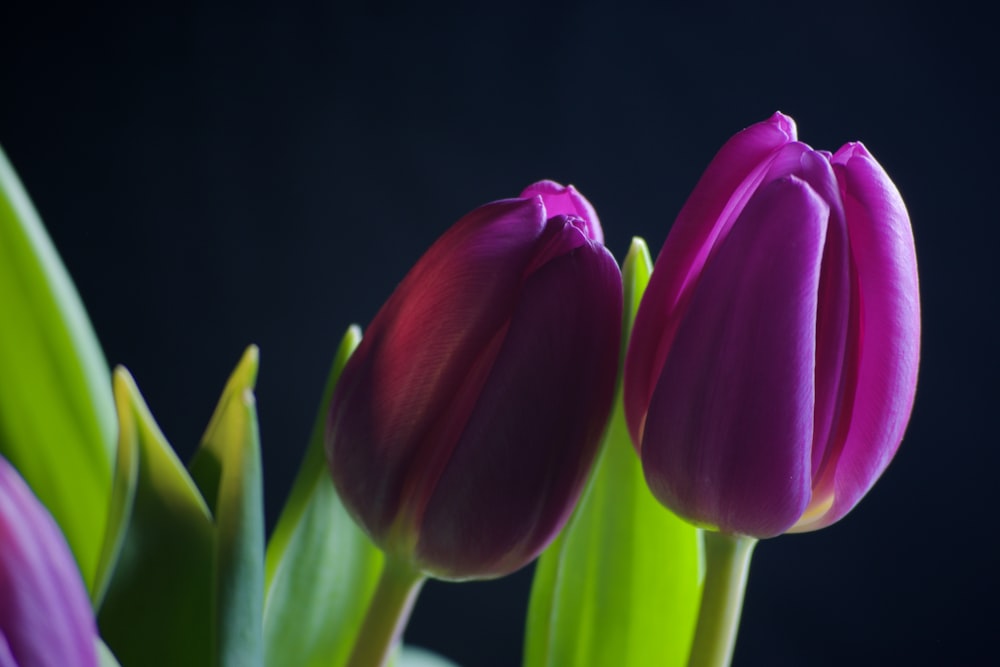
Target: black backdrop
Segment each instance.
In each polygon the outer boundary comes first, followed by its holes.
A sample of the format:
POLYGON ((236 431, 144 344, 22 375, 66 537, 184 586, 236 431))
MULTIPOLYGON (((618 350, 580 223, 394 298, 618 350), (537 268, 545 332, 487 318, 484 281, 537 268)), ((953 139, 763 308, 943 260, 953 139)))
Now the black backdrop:
MULTIPOLYGON (((259 388, 269 525, 273 523, 297 467, 334 345, 348 323, 366 323, 413 261, 453 220, 484 201, 510 196, 540 177, 575 183, 598 207, 611 251, 621 259, 632 235, 643 235, 656 254, 677 211, 715 150, 734 132, 780 108, 797 119, 802 140, 827 149, 861 138, 896 180, 913 217, 923 290, 924 348, 916 409, 900 454, 871 494, 843 522, 818 533, 767 540, 756 549, 736 665, 916 665, 985 664, 997 623, 996 489, 997 449, 989 411, 996 405, 997 82, 989 20, 954 1, 930 11, 899 3, 687 7, 508 2, 487 13, 395 2, 227 4, 178 2, 107 7, 6 6, 0 10, 0 141, 24 181, 79 287, 110 362, 129 366, 168 436, 185 458, 192 452, 229 370, 250 341, 263 349, 259 388)), ((531 570, 485 584, 429 584, 418 605, 406 638, 468 665, 517 665, 531 570)))

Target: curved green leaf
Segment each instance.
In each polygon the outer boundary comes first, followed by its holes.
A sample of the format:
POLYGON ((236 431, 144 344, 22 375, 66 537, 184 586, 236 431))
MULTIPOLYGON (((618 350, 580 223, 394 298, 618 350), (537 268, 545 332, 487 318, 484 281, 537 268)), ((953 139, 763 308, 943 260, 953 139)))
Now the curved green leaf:
POLYGON ((117 553, 113 566, 98 617, 102 636, 124 667, 199 667, 211 665, 212 591, 214 550, 212 519, 202 497, 157 426, 128 372, 120 367, 113 373, 113 388, 119 416, 119 461, 127 461, 117 469, 115 497, 133 498, 121 506, 123 530, 118 548, 109 543, 104 552, 117 553))
POLYGON ((115 568, 118 563, 131 517, 139 475, 139 433, 129 387, 131 379, 123 368, 115 372, 122 375, 114 381, 119 385, 115 398, 119 416, 118 442, 111 496, 108 509, 105 535, 96 572, 92 598, 94 609, 100 609, 115 568))
POLYGON ((88 589, 93 591, 104 535, 114 459, 115 419, 109 371, 81 301, 30 200, 2 151, 0 151, 0 312, 3 320, 0 332, 0 453, 10 460, 57 521, 65 535, 88 589))
MULTIPOLYGON (((583 497, 566 528, 538 561, 530 600, 524 663, 528 667, 549 667, 651 665, 666 667, 686 665, 698 609, 702 577, 700 533, 662 507, 647 488, 639 460, 629 439, 619 390, 599 457, 583 497)), ((644 241, 636 238, 624 265, 625 299, 624 345, 651 271, 651 262, 644 241)))
POLYGON ((383 556, 357 526, 340 501, 327 471, 323 448, 326 411, 341 370, 360 340, 360 330, 352 325, 342 340, 330 371, 306 454, 288 500, 268 546, 266 565, 266 592, 264 618, 266 664, 270 667, 339 667, 345 664, 382 568, 383 556))
POLYGON ((264 560, 264 528, 262 478, 258 426, 254 394, 259 354, 256 346, 250 346, 228 381, 190 469, 209 506, 214 509, 216 546, 215 565, 215 584, 214 665, 221 667, 251 667, 263 665, 262 632, 264 560))

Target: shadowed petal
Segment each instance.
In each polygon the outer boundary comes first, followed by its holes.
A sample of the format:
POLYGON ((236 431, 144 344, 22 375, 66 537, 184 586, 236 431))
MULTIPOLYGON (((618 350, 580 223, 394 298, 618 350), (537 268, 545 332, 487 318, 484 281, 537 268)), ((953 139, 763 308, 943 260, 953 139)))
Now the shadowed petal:
POLYGON ((898 448, 911 412, 915 393, 920 343, 920 313, 917 271, 913 237, 908 215, 899 193, 885 172, 860 143, 845 145, 832 159, 842 190, 860 308, 853 363, 857 387, 852 406, 843 416, 846 436, 834 465, 822 473, 816 485, 816 502, 830 504, 828 512, 808 517, 795 530, 812 530, 831 524, 848 512, 870 488, 886 467, 898 448))
POLYGON ((505 339, 463 435, 440 479, 422 518, 417 560, 437 575, 448 578, 506 574, 536 556, 567 517, 584 482, 611 406, 617 363, 616 354, 607 354, 619 344, 622 300, 620 275, 616 262, 601 245, 589 243, 548 262, 528 278, 505 339), (595 406, 582 415, 579 406, 595 406))
POLYGON ((785 145, 795 140, 794 121, 777 112, 770 119, 747 128, 728 141, 711 162, 678 216, 657 259, 652 276, 638 311, 625 363, 624 396, 626 418, 634 444, 642 441, 643 418, 680 321, 690 299, 694 284, 720 233, 739 213, 766 173, 770 159, 785 145))
POLYGON ((764 537, 781 534, 799 518, 811 495, 810 445, 813 433, 816 313, 820 263, 830 209, 804 181, 791 177, 764 185, 753 197, 705 268, 689 308, 677 333, 651 401, 640 453, 650 488, 663 503, 685 518, 729 532, 764 537))
POLYGON ((524 273, 535 254, 537 242, 544 229, 545 211, 540 198, 497 202, 477 209, 458 222, 425 253, 379 312, 343 372, 331 405, 326 446, 338 489, 351 509, 366 514, 363 523, 372 534, 381 534, 395 519, 404 476, 417 463, 428 470, 431 480, 438 475, 433 469, 442 465, 460 432, 441 433, 439 422, 454 425, 456 415, 467 415, 496 353, 524 273))
POLYGON ((3 632, 0 628, 0 667, 19 667, 14 661, 14 659, 10 652, 10 649, 3 632))

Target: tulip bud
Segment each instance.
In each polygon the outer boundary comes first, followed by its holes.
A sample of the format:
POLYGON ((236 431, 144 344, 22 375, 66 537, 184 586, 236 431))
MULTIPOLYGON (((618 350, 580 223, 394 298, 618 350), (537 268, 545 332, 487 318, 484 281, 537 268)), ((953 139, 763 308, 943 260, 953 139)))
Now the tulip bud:
POLYGON ((14 667, 63 667, 68 666, 97 667, 97 629, 82 579, 64 538, 48 511, 41 505, 15 470, 4 458, 0 457, 0 665, 14 667))
POLYGON ((912 407, 916 385, 920 331, 918 281, 912 231, 903 201, 887 174, 860 143, 848 144, 832 155, 798 142, 793 120, 777 114, 733 137, 714 158, 679 215, 660 254, 636 319, 625 363, 624 396, 627 421, 653 493, 667 506, 690 521, 732 534, 760 537, 824 527, 842 518, 874 484, 899 447, 912 407))
POLYGON ((601 243, 601 227, 592 207, 574 188, 543 181, 526 189, 519 198, 492 202, 464 216, 425 253, 379 311, 344 370, 331 403, 326 434, 326 453, 336 488, 355 519, 384 551, 438 577, 456 579, 500 576, 527 564, 547 545, 566 521, 581 491, 610 410, 614 390, 622 306, 622 286, 618 265, 601 243))

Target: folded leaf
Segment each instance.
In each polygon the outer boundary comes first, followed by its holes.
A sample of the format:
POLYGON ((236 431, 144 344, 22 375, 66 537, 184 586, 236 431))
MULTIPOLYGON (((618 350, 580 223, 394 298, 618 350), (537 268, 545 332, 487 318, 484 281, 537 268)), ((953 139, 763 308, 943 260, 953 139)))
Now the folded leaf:
POLYGON ((253 391, 257 373, 259 353, 256 346, 250 346, 229 379, 197 453, 190 466, 191 472, 215 518, 215 536, 214 665, 221 667, 251 667, 263 665, 262 628, 264 561, 264 530, 262 477, 257 416, 253 391))
POLYGON ((342 368, 360 340, 360 329, 352 326, 345 335, 339 347, 330 372, 306 454, 288 500, 268 546, 266 565, 266 591, 264 617, 266 664, 270 667, 337 667, 345 665, 382 567, 382 556, 348 514, 335 491, 327 469, 323 448, 323 438, 328 405, 342 368))
POLYGON ((209 510, 199 492, 157 426, 127 370, 118 367, 112 378, 119 419, 119 461, 135 461, 121 464, 116 474, 115 497, 133 498, 122 506, 124 530, 118 550, 112 545, 104 550, 119 553, 114 563, 98 617, 101 634, 111 650, 125 667, 199 667, 212 665, 212 638, 213 526, 209 510))
MULTIPOLYGON (((524 664, 528 667, 551 667, 640 665, 685 666, 700 600, 701 569, 700 532, 662 507, 647 488, 639 459, 629 439, 619 390, 600 455, 582 499, 566 528, 538 561, 529 608, 524 664)), ((625 291, 625 341, 649 275, 651 263, 644 241, 635 238, 623 271, 625 291)))

